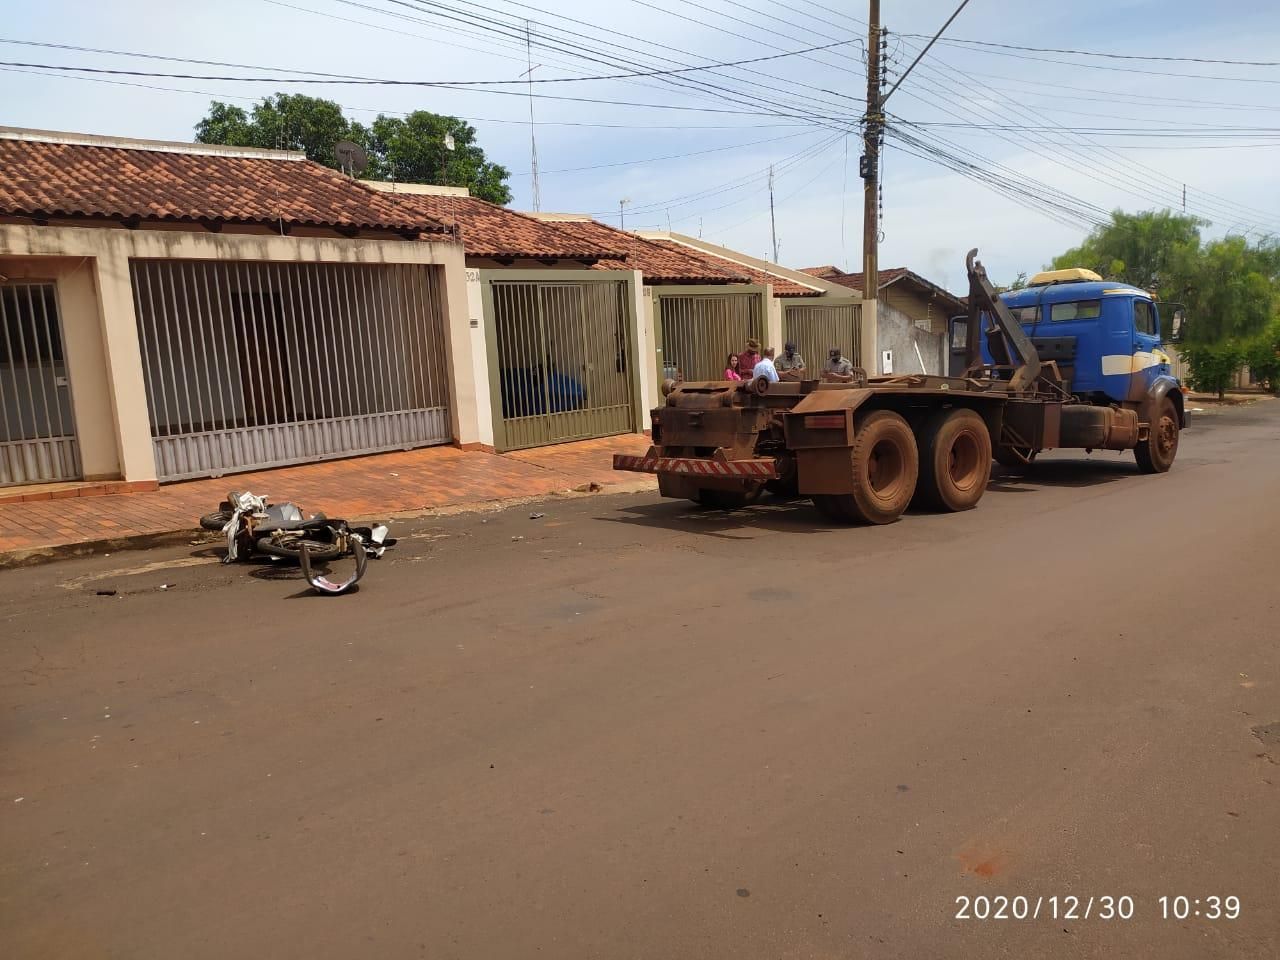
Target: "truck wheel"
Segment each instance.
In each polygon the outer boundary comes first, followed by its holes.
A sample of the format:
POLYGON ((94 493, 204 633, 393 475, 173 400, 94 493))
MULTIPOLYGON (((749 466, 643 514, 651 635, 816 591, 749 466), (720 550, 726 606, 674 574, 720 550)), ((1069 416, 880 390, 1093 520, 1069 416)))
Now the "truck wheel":
POLYGON ((1146 440, 1140 441, 1134 452, 1139 469, 1144 473, 1161 473, 1169 470, 1176 456, 1179 440, 1179 427, 1177 411, 1172 400, 1165 396, 1157 409, 1146 440))
POLYGON ((919 457, 914 435, 904 418, 891 411, 874 411, 859 424, 851 450, 853 491, 848 494, 814 496, 815 506, 828 518, 844 522, 861 521, 873 524, 885 524, 897 519, 907 508, 915 491, 919 467, 919 457))
POLYGON ((967 408, 939 412, 928 420, 920 437, 920 465, 916 496, 921 505, 934 509, 952 512, 970 509, 982 498, 989 478, 992 455, 990 435, 982 416, 967 408))

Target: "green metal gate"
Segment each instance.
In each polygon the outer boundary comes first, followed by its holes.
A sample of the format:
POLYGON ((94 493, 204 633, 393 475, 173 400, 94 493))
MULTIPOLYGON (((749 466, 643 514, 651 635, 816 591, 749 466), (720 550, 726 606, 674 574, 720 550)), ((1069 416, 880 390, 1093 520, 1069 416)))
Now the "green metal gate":
POLYGON ((863 366, 861 355, 861 303, 858 299, 824 300, 814 302, 784 302, 783 307, 783 332, 785 341, 796 343, 798 352, 804 357, 809 370, 815 373, 820 372, 831 347, 839 347, 847 358, 856 366, 863 366))
POLYGON ((655 334, 659 383, 667 379, 694 381, 722 380, 728 354, 742 352, 749 337, 764 343, 766 339, 766 291, 763 286, 744 286, 731 287, 671 288, 653 288, 655 334))
POLYGON ((631 432, 636 430, 635 324, 630 275, 612 272, 483 271, 482 276, 491 398, 493 403, 495 448, 505 451, 631 432))

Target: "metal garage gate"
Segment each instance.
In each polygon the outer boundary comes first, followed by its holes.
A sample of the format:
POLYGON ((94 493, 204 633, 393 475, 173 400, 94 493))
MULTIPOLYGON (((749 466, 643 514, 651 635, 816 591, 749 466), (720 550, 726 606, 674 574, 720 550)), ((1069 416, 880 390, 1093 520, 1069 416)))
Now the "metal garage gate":
POLYGON ((132 283, 159 478, 172 480, 448 442, 452 439, 443 319, 435 267, 413 264, 370 265, 132 260, 132 283))
POLYGON ((796 343, 798 352, 804 357, 810 372, 819 373, 826 361, 830 347, 840 347, 846 357, 856 366, 863 366, 861 359, 861 302, 857 300, 844 300, 832 302, 783 302, 783 334, 786 341, 796 343))
POLYGON ((82 470, 76 436, 54 283, 17 282, 0 284, 0 486, 80 479, 82 470))
POLYGON ((632 330, 634 326, 627 281, 610 278, 560 282, 488 278, 485 295, 491 390, 495 401, 495 447, 503 451, 631 432, 636 429, 632 330))
POLYGON ((654 288, 655 331, 659 361, 659 382, 668 379, 698 381, 722 379, 728 354, 742 352, 749 337, 765 343, 765 305, 763 288, 737 288, 743 292, 725 292, 723 288, 712 288, 712 292, 682 290, 669 292, 654 288))

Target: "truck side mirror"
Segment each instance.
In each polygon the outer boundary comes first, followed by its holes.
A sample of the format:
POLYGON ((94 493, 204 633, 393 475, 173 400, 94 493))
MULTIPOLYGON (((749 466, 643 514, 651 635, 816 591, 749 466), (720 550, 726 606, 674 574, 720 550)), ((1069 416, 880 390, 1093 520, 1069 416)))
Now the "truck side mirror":
POLYGON ((1161 327, 1162 341, 1166 343, 1177 343, 1185 339, 1187 331, 1186 314, 1186 308, 1184 304, 1163 302, 1158 305, 1161 327))

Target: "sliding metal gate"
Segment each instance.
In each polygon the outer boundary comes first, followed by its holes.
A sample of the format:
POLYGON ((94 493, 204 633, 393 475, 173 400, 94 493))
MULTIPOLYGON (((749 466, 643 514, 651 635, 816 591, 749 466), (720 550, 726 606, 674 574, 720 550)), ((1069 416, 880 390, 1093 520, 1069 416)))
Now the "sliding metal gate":
POLYGON ((845 357, 856 366, 863 366, 861 359, 861 300, 851 299, 808 303, 800 302, 783 302, 783 332, 785 341, 796 343, 798 352, 803 356, 810 371, 818 373, 827 360, 829 348, 840 347, 845 357))
POLYGON ((131 272, 157 468, 164 481, 448 442, 452 439, 445 339, 436 267, 411 264, 368 265, 134 260, 131 272))
POLYGON ((669 290, 654 287, 655 337, 657 341, 659 383, 667 379, 694 381, 721 380, 729 353, 741 353, 748 339, 755 339, 764 344, 766 323, 764 287, 736 287, 732 293, 722 287, 695 291, 684 288, 669 290))
POLYGON ((79 479, 82 474, 72 408, 55 287, 52 283, 19 282, 0 284, 0 486, 79 479))
POLYGON ((525 273, 497 271, 485 279, 484 296, 491 390, 495 415, 495 447, 504 451, 635 431, 634 321, 627 281, 609 277, 559 281, 523 279, 525 273))

